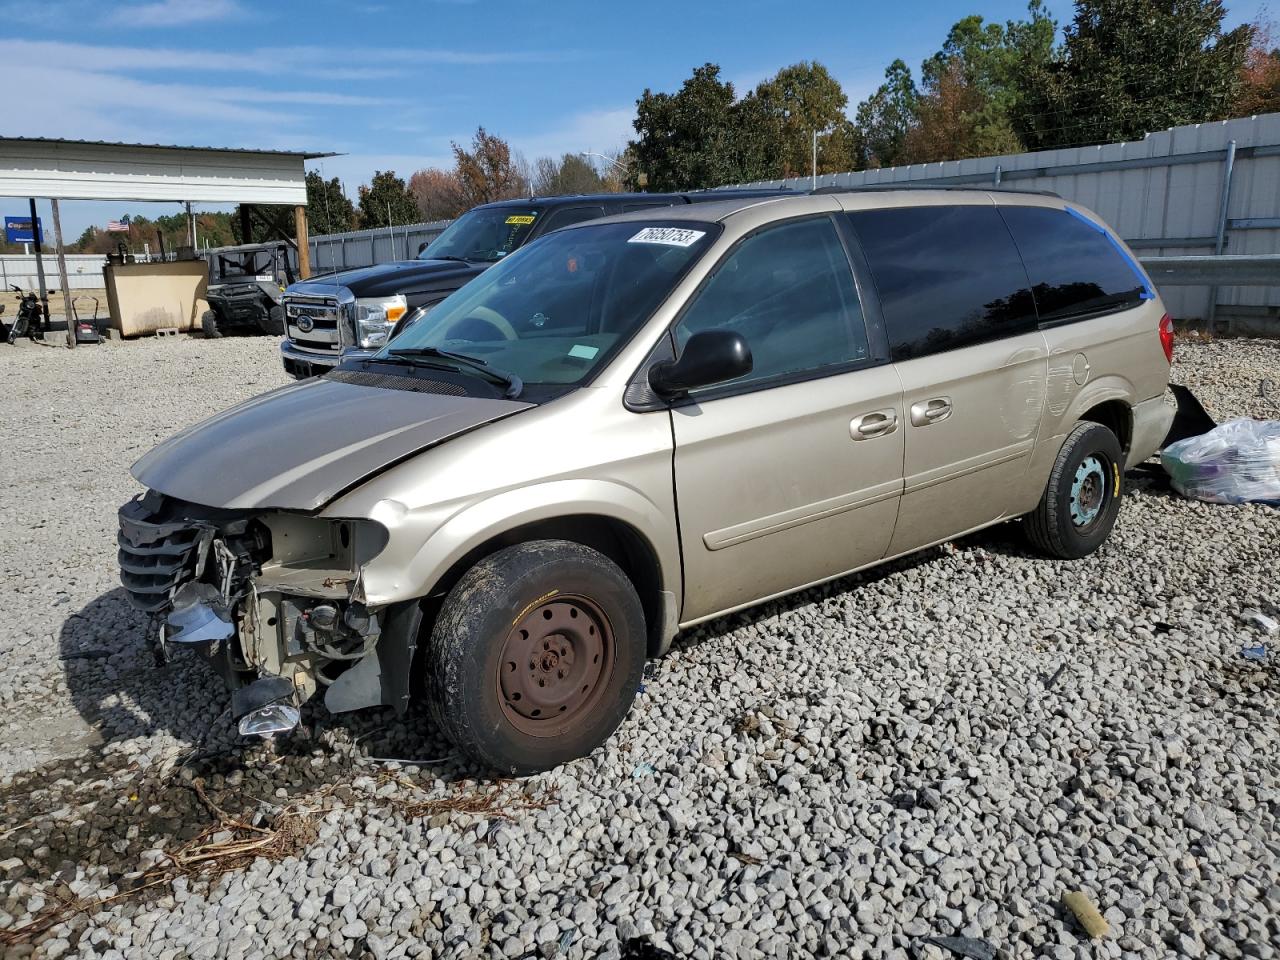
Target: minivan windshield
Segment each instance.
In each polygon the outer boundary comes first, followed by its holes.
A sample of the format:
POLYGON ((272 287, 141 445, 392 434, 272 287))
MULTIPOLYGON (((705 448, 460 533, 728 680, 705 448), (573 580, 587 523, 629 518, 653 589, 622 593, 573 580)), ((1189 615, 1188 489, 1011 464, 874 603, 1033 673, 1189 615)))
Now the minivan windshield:
POLYGON ((461 216, 448 227, 417 256, 420 260, 443 259, 457 259, 478 262, 495 262, 512 252, 524 243, 541 213, 541 209, 508 206, 495 208, 476 208, 461 216))
POLYGON ((718 225, 688 221, 631 221, 616 223, 598 223, 555 231, 533 242, 452 294, 402 333, 377 355, 381 358, 433 355, 432 363, 452 364, 443 351, 482 360, 495 370, 518 377, 525 385, 571 385, 585 380, 637 331, 719 233, 718 225))

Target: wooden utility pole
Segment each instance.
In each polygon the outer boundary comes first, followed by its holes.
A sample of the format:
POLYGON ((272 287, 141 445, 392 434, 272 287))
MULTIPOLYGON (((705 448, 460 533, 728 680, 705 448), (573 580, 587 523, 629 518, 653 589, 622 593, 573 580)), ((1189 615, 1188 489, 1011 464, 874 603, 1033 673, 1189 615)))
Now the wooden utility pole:
POLYGON ((299 278, 304 279, 310 278, 311 272, 309 242, 305 206, 299 205, 294 207, 296 240, 298 253, 299 278))
POLYGON ((67 346, 73 349, 76 345, 76 326, 69 289, 69 283, 60 220, 59 203, 57 199, 51 199, 52 215, 56 253, 58 265, 60 282, 63 294, 65 319, 67 326, 67 346))

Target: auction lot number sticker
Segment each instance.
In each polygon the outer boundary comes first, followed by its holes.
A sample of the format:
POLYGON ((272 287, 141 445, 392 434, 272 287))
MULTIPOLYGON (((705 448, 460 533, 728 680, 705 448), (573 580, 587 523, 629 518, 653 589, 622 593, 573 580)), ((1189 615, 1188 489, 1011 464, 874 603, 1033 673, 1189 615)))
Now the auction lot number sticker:
POLYGON ((628 243, 651 243, 682 247, 689 247, 705 235, 705 231, 672 227, 646 227, 629 239, 628 243))

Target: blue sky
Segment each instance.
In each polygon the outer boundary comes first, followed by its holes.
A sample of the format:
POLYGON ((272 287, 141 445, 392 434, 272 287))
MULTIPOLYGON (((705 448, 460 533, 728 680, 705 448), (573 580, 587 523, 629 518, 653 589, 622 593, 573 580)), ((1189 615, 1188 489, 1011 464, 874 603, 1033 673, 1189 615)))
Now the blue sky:
MULTIPOLYGON (((806 58, 823 62, 842 83, 853 107, 877 86, 889 61, 901 56, 914 68, 940 45, 950 24, 971 11, 999 21, 1025 13, 1023 1, 854 3, 832 0, 648 1, 644 3, 508 0, 148 0, 0 0, 0 62, 6 64, 0 134, 236 147, 305 149, 346 154, 323 162, 326 175, 341 177, 351 195, 378 169, 392 168, 404 176, 426 165, 449 166, 451 140, 466 142, 479 124, 505 137, 531 161, 542 154, 619 149, 628 138, 635 100, 644 89, 674 90, 696 65, 714 60, 742 92, 784 65, 806 58)), ((175 205, 63 203, 64 232, 73 240, 85 227, 130 212, 153 216, 176 209, 175 205)), ((1258 0, 1231 2, 1231 23, 1252 20, 1262 5, 1258 0)), ((1071 3, 1056 0, 1048 5, 1060 23, 1070 16, 1071 3)), ((22 201, 0 200, 0 213, 26 214, 22 201)))

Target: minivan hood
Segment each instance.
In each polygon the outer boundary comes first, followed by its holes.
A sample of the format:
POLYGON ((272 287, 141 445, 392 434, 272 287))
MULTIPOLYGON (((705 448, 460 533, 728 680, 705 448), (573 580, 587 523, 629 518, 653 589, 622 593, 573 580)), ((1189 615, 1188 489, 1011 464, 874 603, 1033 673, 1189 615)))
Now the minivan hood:
POLYGON ((371 297, 426 290, 437 287, 454 289, 481 273, 492 264, 479 262, 471 263, 443 260, 412 260, 385 263, 314 276, 291 287, 290 292, 330 294, 334 286, 346 287, 357 297, 371 297))
POLYGON ((137 461, 130 471, 144 486, 184 501, 219 508, 316 510, 355 484, 406 457, 473 428, 531 407, 529 403, 509 400, 446 396, 351 384, 319 378, 288 385, 228 409, 169 438, 137 461))

